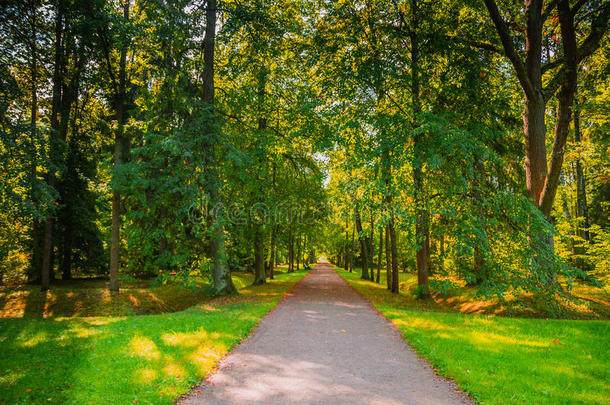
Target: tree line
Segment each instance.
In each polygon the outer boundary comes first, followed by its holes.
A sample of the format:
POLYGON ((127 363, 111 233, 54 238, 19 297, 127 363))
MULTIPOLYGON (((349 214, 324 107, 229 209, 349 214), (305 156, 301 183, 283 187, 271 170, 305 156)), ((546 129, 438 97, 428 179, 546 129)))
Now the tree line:
POLYGON ((328 2, 309 1, 157 0, 30 0, 19 2, 3 0, 0 15, 2 50, 0 57, 0 201, 0 247, 2 279, 35 281, 46 291, 53 278, 108 274, 111 291, 117 291, 122 276, 188 279, 196 273, 210 278, 218 294, 235 293, 229 272, 243 268, 255 273, 255 284, 272 277, 276 261, 286 260, 291 270, 323 250, 344 267, 361 266, 363 278, 379 281, 384 268, 389 290, 399 292, 399 271, 411 269, 418 275, 418 297, 425 298, 457 276, 489 296, 531 291, 550 297, 563 290, 566 278, 592 279, 608 269, 610 238, 608 227, 608 25, 610 6, 601 0, 527 0, 524 5, 502 0, 375 0, 328 2), (287 221, 268 214, 279 207, 290 207, 287 221))

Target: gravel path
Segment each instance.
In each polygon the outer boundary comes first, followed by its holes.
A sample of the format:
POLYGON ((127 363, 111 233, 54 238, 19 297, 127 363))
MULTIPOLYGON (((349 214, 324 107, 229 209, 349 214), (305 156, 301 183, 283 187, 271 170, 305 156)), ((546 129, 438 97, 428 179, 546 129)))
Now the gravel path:
POLYGON ((374 310, 368 302, 356 292, 326 263, 319 263, 270 314, 263 319, 250 338, 237 347, 220 363, 217 372, 177 403, 182 404, 285 404, 293 403, 322 404, 464 404, 471 403, 465 395, 457 390, 454 384, 437 376, 428 364, 416 356, 389 321, 374 310))

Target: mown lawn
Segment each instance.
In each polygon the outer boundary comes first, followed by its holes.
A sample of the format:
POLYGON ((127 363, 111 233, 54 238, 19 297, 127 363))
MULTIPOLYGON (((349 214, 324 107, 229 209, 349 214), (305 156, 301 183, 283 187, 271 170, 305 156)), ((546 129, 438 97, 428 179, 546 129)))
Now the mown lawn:
POLYGON ((515 318, 445 312, 441 307, 419 303, 403 294, 396 296, 386 290, 385 285, 360 280, 360 273, 350 273, 338 268, 338 273, 358 291, 366 297, 401 330, 407 342, 433 365, 441 375, 449 377, 455 381, 478 402, 492 404, 607 404, 610 399, 610 322, 597 320, 566 320, 515 318))
POLYGON ((282 274, 266 285, 242 288, 239 296, 219 298, 181 312, 153 315, 118 317, 97 317, 30 319, 0 319, 0 403, 13 404, 48 403, 112 403, 121 404, 134 403, 169 404, 208 374, 228 351, 249 334, 261 318, 273 308, 279 300, 306 272, 282 274))

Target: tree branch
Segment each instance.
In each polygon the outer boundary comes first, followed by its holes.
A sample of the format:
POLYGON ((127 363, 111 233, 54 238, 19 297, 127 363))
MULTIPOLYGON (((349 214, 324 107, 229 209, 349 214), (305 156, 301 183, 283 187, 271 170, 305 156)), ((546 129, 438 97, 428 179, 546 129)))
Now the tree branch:
POLYGON ((494 0, 484 0, 486 6, 498 33, 506 55, 511 62, 516 72, 519 81, 528 98, 536 98, 534 88, 527 75, 524 64, 521 58, 517 53, 513 45, 512 39, 506 24, 501 16, 497 6, 494 0))
MULTIPOLYGON (((599 13, 594 19, 591 25, 591 30, 589 34, 577 50, 577 63, 579 64, 597 50, 603 37, 607 30, 610 17, 610 2, 606 2, 600 9, 599 13)), ((546 102, 554 95, 561 84, 566 73, 566 68, 564 64, 550 80, 544 90, 544 96, 546 102)), ((563 61, 563 58, 558 59, 563 61)))

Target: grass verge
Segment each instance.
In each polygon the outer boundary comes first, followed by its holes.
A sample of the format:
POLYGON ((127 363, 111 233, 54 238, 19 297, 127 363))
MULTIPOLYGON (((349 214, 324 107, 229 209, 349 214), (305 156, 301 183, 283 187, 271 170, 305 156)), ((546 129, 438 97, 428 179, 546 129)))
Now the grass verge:
POLYGON ((515 318, 445 312, 442 308, 424 304, 405 295, 394 295, 387 291, 384 285, 361 280, 358 272, 350 273, 338 268, 338 273, 399 328, 405 339, 419 354, 427 359, 439 373, 452 379, 479 403, 494 404, 607 404, 610 397, 610 356, 608 348, 608 337, 610 333, 610 321, 594 321, 515 318))
MULTIPOLYGON (((0 318, 38 318, 61 317, 121 316, 155 314, 181 311, 208 299, 214 293, 208 281, 201 278, 193 278, 190 288, 182 286, 178 280, 169 283, 165 285, 154 286, 151 281, 120 281, 120 294, 111 294, 108 289, 108 281, 99 279, 78 279, 67 281, 56 280, 49 291, 41 292, 39 286, 32 285, 0 287, 0 318)), ((254 276, 250 273, 231 273, 236 288, 240 289, 252 283, 254 276)))
POLYGON ((12 404, 53 403, 132 403, 165 404, 171 403, 208 374, 225 354, 251 332, 260 319, 272 309, 284 294, 304 276, 305 272, 278 275, 276 279, 263 286, 251 286, 241 289, 239 296, 215 299, 181 312, 144 316, 32 319, 0 319, 0 403, 12 404))

